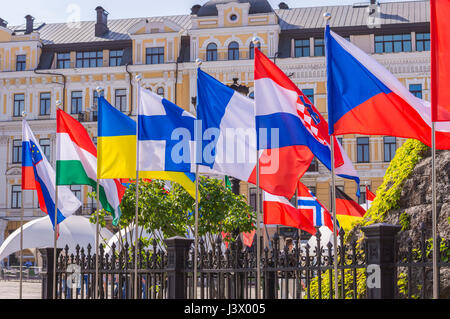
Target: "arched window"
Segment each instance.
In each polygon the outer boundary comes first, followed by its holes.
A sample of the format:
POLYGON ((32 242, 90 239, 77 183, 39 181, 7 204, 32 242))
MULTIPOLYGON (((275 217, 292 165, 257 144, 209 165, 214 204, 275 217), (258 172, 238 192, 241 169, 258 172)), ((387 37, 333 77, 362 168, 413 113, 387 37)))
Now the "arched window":
POLYGON ((164 89, 163 87, 159 87, 157 90, 157 94, 163 98, 164 98, 164 89))
POLYGON ((209 61, 217 61, 217 45, 214 43, 209 43, 206 50, 206 60, 209 61))
MULTIPOLYGON (((254 45, 253 41, 250 42, 249 51, 249 59, 254 59, 254 45)), ((261 49, 261 43, 258 43, 258 46, 257 46, 260 51, 261 49)))
POLYGON ((236 42, 234 41, 230 43, 228 47, 228 60, 239 60, 239 44, 236 42))

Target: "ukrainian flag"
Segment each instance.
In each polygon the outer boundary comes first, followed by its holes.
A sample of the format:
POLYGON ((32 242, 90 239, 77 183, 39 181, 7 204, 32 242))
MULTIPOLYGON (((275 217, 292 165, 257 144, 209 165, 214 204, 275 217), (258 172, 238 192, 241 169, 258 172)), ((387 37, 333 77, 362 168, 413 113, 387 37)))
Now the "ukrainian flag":
MULTIPOLYGON (((98 102, 98 115, 97 166, 97 179, 136 178, 136 122, 115 108, 103 97, 99 97, 98 102)), ((190 195, 195 198, 195 174, 179 172, 159 171, 139 171, 139 178, 157 179, 173 181, 183 186, 190 195)))

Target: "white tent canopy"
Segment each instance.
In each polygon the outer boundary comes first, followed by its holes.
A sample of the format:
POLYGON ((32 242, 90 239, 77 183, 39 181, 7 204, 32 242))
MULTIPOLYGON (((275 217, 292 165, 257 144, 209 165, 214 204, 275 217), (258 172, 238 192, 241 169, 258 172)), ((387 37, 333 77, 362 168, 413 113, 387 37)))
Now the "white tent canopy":
MULTIPOLYGON (((135 240, 135 227, 132 223, 129 226, 120 230, 120 232, 115 233, 109 240, 105 249, 105 254, 110 254, 112 249, 112 245, 115 244, 115 251, 119 253, 122 247, 119 242, 122 237, 123 243, 128 242, 129 246, 133 244, 135 240)), ((152 233, 147 232, 142 226, 138 226, 138 237, 149 238, 165 238, 160 231, 156 231, 152 233)))
MULTIPOLYGON (((64 248, 67 244, 69 248, 69 254, 74 253, 77 245, 86 248, 90 244, 95 252, 96 230, 96 225, 89 222, 88 218, 80 216, 72 215, 59 224, 59 231, 60 235, 57 242, 57 248, 64 248)), ((54 247, 54 233, 52 224, 49 217, 44 217, 35 219, 23 225, 23 249, 44 248, 49 248, 54 247)), ((0 261, 13 253, 20 251, 20 227, 7 238, 0 247, 0 261)), ((108 230, 104 228, 100 230, 100 242, 103 239, 108 240, 114 235, 108 230)))

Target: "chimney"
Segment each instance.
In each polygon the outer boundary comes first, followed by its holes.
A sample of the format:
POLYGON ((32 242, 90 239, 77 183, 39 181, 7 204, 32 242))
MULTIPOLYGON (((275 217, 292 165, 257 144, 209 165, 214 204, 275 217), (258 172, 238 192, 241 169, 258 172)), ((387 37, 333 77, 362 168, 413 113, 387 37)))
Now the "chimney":
POLYGON ((287 9, 285 10, 289 9, 289 7, 285 2, 282 2, 278 4, 280 10, 281 9, 287 9))
POLYGON ((97 21, 95 27, 95 36, 97 37, 101 37, 105 35, 109 30, 107 24, 107 17, 109 13, 103 8, 99 6, 95 9, 97 13, 97 21))
POLYGON ((372 5, 376 5, 377 4, 377 0, 370 0, 370 4, 372 5))
POLYGON ((191 8, 191 15, 196 15, 201 8, 201 5, 197 5, 199 4, 195 5, 191 8))
POLYGON ((8 22, 1 18, 0 19, 0 27, 2 27, 6 28, 8 23, 8 22))
POLYGON ((26 17, 25 15, 26 23, 26 29, 25 34, 31 34, 33 32, 34 26, 34 17, 30 16, 32 15, 27 15, 26 17))

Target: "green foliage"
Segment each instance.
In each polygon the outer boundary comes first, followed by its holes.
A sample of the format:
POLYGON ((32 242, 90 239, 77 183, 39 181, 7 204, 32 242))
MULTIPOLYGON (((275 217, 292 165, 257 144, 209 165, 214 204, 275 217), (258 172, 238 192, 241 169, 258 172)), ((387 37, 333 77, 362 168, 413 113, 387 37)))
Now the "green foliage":
MULTIPOLYGON (((398 278, 397 285, 398 287, 398 291, 400 298, 408 298, 408 283, 407 274, 405 273, 399 273, 398 278)), ((418 299, 421 297, 420 296, 415 294, 411 294, 411 298, 414 299, 418 299)), ((418 291, 420 291, 422 286, 420 285, 418 285, 418 291)))
MULTIPOLYGON (((354 294, 354 289, 353 270, 347 269, 344 272, 344 296, 341 295, 342 279, 342 275, 340 270, 338 276, 339 298, 348 299, 361 299, 365 297, 366 281, 366 277, 365 268, 356 269, 356 297, 354 294)), ((329 270, 321 274, 321 298, 326 299, 330 298, 330 292, 334 296, 334 272, 331 280, 331 286, 330 284, 330 277, 329 270), (330 285, 332 290, 330 291, 330 285)), ((311 280, 310 285, 310 295, 311 299, 319 299, 319 281, 317 276, 311 280)), ((306 287, 303 291, 303 298, 307 300, 307 292, 306 287)))
POLYGON ((410 215, 405 212, 404 212, 400 215, 399 220, 399 222, 402 227, 401 230, 402 231, 408 230, 410 226, 410 215))
MULTIPOLYGON (((442 240, 440 243, 440 248, 439 246, 440 253, 440 257, 442 262, 448 262, 450 258, 450 249, 446 244, 446 242, 442 240)), ((433 238, 428 238, 430 239, 427 239, 425 244, 426 246, 425 257, 429 259, 432 258, 433 252, 433 238)), ((413 249, 413 256, 415 256, 415 261, 419 261, 423 258, 422 254, 422 250, 418 248, 414 248, 416 249, 413 249)))

